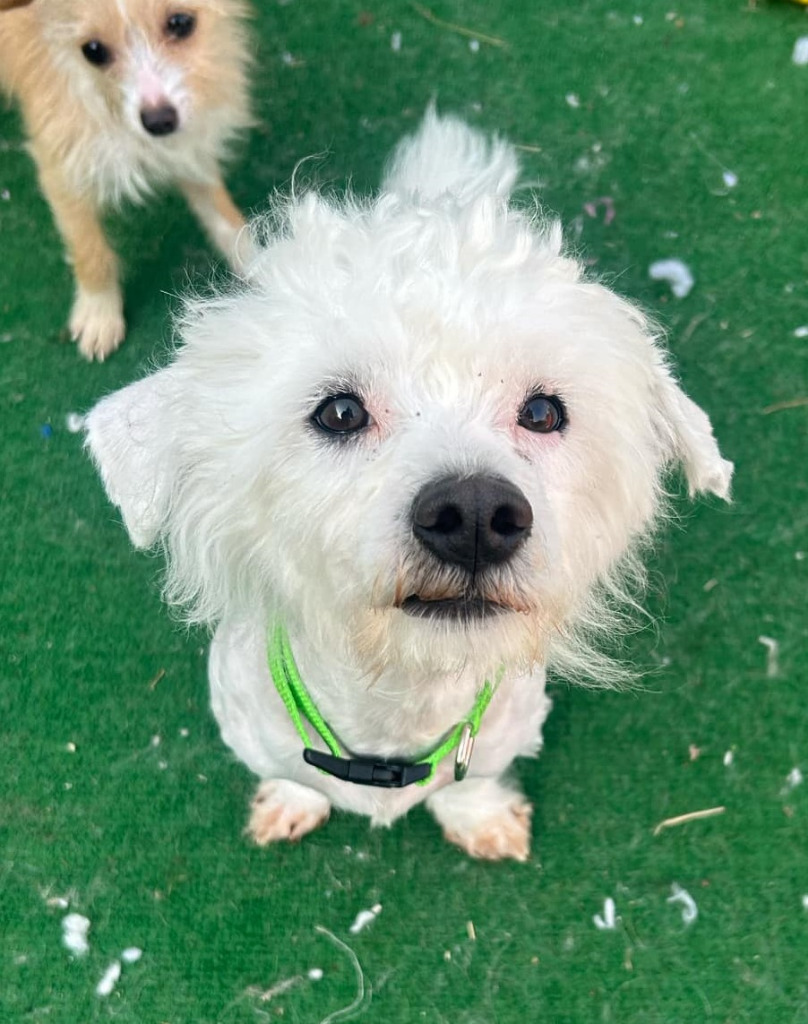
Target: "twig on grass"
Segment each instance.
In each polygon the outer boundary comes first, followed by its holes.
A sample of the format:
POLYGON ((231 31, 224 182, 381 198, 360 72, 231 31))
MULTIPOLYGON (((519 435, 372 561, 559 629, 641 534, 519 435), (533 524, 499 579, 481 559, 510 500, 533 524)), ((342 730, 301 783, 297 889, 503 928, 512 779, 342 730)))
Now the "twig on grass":
MULTIPOLYGON (((349 956, 356 975, 357 983, 357 994, 354 1000, 347 1006, 332 1012, 323 1019, 319 1024, 331 1024, 335 1021, 347 1018, 352 1015, 361 1008, 364 1009, 365 991, 365 982, 363 970, 356 954, 348 945, 328 929, 320 925, 316 925, 315 930, 326 937, 341 949, 349 956)), ((372 988, 368 983, 368 1004, 372 996, 372 988)))
POLYGON ((784 410, 801 407, 808 405, 808 396, 805 396, 779 402, 763 408, 762 414, 767 415, 784 410))
POLYGON ((498 37, 485 34, 452 22, 445 21, 439 18, 429 9, 416 2, 410 4, 418 14, 436 26, 499 48, 508 49, 508 42, 498 37))
POLYGON ((719 806, 711 808, 704 809, 665 819, 658 824, 653 831, 653 836, 657 835, 666 828, 673 827, 695 820, 703 819, 723 814, 726 810, 725 806, 719 806))
POLYGON ((159 683, 166 675, 166 670, 162 667, 148 684, 148 690, 153 691, 159 683))

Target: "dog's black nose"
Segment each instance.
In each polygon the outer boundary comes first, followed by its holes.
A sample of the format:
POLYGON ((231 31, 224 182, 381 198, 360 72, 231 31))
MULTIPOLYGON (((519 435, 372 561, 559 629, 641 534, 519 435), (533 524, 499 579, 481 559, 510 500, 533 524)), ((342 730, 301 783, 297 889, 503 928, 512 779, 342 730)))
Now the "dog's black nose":
POLYGON ((155 136, 160 136, 173 133, 178 127, 178 115, 176 109, 172 106, 168 104, 158 107, 144 107, 140 112, 141 121, 146 131, 155 136))
POLYGON ((473 574, 489 566, 507 561, 529 536, 533 521, 532 509, 524 494, 515 486, 502 478, 494 476, 474 475, 466 478, 453 477, 438 479, 426 485, 416 497, 412 511, 413 532, 422 544, 443 562, 459 566, 473 574))

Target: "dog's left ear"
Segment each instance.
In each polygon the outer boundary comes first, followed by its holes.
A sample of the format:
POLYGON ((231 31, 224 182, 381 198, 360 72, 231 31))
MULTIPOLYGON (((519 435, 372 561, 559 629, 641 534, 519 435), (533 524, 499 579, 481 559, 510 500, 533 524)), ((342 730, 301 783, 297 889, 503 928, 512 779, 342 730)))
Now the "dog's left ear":
POLYGON ((101 474, 109 498, 119 507, 133 544, 140 548, 148 548, 155 543, 163 529, 168 514, 173 483, 176 476, 176 451, 167 415, 175 390, 172 385, 172 370, 164 369, 107 397, 93 408, 86 418, 86 443, 101 474))
POLYGON ((29 5, 33 0, 0 0, 0 11, 4 11, 29 5))
POLYGON ((660 366, 659 370, 657 400, 657 422, 672 461, 677 461, 683 465, 691 497, 700 492, 710 492, 725 500, 730 501, 730 485, 734 468, 733 463, 722 457, 715 439, 710 421, 706 413, 684 394, 666 367, 660 366))

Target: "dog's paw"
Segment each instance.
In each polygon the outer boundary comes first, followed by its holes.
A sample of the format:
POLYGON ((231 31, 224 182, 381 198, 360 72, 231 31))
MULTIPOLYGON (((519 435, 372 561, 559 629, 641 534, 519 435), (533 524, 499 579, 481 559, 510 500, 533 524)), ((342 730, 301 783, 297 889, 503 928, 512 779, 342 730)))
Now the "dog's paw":
POLYGON ((80 288, 73 306, 69 323, 70 336, 77 342, 79 351, 86 359, 102 361, 119 347, 125 336, 125 326, 120 292, 116 289, 99 292, 90 292, 80 288))
POLYGON ((530 854, 532 805, 518 792, 493 779, 468 779, 438 791, 428 800, 428 806, 442 827, 445 838, 474 858, 489 860, 513 859, 522 862, 527 861, 530 854))
POLYGON ((251 815, 245 832, 260 846, 278 841, 296 841, 324 823, 330 815, 330 803, 324 795, 308 787, 289 780, 269 780, 261 783, 251 804, 251 815))

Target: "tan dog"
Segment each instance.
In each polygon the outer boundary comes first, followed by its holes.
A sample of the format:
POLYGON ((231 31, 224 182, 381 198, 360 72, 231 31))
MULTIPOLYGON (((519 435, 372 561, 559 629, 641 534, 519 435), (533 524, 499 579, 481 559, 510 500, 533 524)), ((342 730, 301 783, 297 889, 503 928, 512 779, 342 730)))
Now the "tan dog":
POLYGON ((249 124, 246 68, 248 57, 243 19, 248 11, 240 0, 0 0, 0 59, 0 85, 19 101, 43 192, 47 198, 75 269, 76 295, 68 324, 83 356, 102 360, 123 341, 125 326, 116 259, 99 222, 104 209, 125 199, 141 200, 157 186, 177 184, 213 242, 237 270, 248 254, 250 240, 239 236, 245 223, 221 179, 219 167, 230 141, 249 124))

